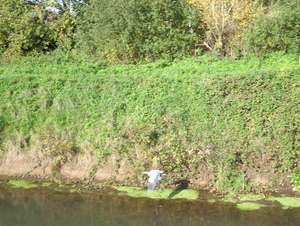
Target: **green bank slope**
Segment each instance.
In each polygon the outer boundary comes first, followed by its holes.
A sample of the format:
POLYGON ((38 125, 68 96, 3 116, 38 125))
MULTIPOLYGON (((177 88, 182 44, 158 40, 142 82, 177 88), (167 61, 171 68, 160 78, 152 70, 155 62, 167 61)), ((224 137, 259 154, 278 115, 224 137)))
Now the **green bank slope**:
POLYGON ((0 70, 0 147, 2 160, 6 157, 11 150, 19 150, 15 153, 25 153, 31 150, 38 150, 37 164, 48 164, 50 159, 56 158, 54 170, 58 171, 62 165, 75 156, 92 152, 98 163, 90 174, 92 178, 99 166, 112 163, 117 174, 121 160, 126 162, 130 172, 130 180, 140 180, 139 173, 156 166, 173 176, 165 180, 171 183, 178 179, 190 179, 197 181, 202 175, 207 183, 218 189, 238 191, 255 189, 260 186, 273 186, 290 182, 287 176, 292 176, 294 185, 299 182, 300 119, 300 73, 299 56, 276 53, 263 59, 253 58, 238 60, 205 56, 172 62, 164 61, 140 65, 124 65, 107 67, 103 65, 93 65, 81 62, 56 61, 34 58, 9 62, 2 59, 0 70))

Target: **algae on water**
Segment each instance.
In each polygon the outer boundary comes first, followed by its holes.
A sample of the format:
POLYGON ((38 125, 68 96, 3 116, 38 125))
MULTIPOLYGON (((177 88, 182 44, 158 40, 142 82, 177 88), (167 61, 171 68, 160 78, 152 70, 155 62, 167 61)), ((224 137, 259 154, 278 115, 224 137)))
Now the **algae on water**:
POLYGON ((54 183, 50 182, 45 182, 41 185, 44 187, 48 187, 52 185, 54 183))
POLYGON ((8 184, 10 184, 15 188, 22 188, 27 189, 37 187, 40 185, 30 182, 31 181, 21 180, 10 180, 9 179, 8 184))
POLYGON ((221 199, 221 201, 226 202, 236 203, 238 200, 238 199, 230 197, 226 197, 228 198, 221 199))
POLYGON ((124 194, 128 195, 132 197, 146 197, 154 199, 177 199, 181 198, 184 199, 193 200, 197 199, 199 195, 198 191, 190 189, 186 189, 175 191, 174 191, 170 189, 165 189, 161 191, 157 190, 153 190, 151 193, 147 193, 147 190, 137 187, 136 187, 116 186, 114 186, 115 189, 122 192, 121 195, 125 195, 124 194))
POLYGON ((66 196, 63 194, 54 194, 54 197, 59 198, 64 198, 66 196))
POLYGON ((242 201, 256 201, 264 199, 266 197, 262 194, 247 194, 239 198, 241 202, 242 201))
POLYGON ((266 200, 274 201, 277 201, 286 208, 287 207, 300 207, 300 197, 271 197, 266 200))
POLYGON ((260 209, 263 205, 257 203, 247 202, 243 202, 245 203, 240 203, 236 205, 237 208, 241 210, 248 210, 248 211, 252 210, 256 210, 260 209))

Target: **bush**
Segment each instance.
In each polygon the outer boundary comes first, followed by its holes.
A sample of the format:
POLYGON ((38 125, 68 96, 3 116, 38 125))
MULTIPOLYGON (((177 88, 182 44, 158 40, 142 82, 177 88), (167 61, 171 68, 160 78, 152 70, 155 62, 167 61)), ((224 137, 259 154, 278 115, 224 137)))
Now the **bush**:
POLYGON ((195 10, 183 0, 156 0, 152 1, 140 0, 129 0, 107 1, 97 1, 91 4, 85 13, 85 19, 79 28, 78 39, 78 47, 79 51, 84 53, 99 60, 107 60, 111 62, 124 62, 135 63, 141 61, 153 61, 160 58, 172 58, 191 55, 201 40, 200 20, 196 10, 195 10))
POLYGON ((0 0, 0 53, 7 56, 10 55, 25 55, 45 53, 53 51, 59 47, 62 50, 67 52, 71 50, 74 44, 73 37, 77 16, 67 8, 61 7, 60 3, 51 1, 22 1, 0 0), (59 8, 58 12, 51 11, 48 6, 59 8))
POLYGON ((298 0, 292 0, 287 2, 285 1, 279 1, 268 9, 267 13, 262 15, 254 22, 253 27, 247 30, 246 39, 249 52, 264 53, 274 51, 283 51, 293 53, 300 53, 300 5, 298 0))

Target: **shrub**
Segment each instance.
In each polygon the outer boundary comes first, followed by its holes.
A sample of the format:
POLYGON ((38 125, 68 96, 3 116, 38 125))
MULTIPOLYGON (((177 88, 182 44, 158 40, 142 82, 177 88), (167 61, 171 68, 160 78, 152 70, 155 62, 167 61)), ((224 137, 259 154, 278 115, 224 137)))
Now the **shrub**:
POLYGON ((271 7, 269 7, 266 13, 262 15, 255 21, 253 25, 246 33, 246 40, 249 52, 264 53, 274 51, 283 51, 293 53, 300 53, 300 5, 298 0, 292 0, 287 2, 285 1, 279 1, 271 7))
POLYGON ((40 1, 0 0, 0 53, 7 55, 24 55, 50 52, 59 47, 64 51, 70 51, 74 43, 73 37, 77 17, 76 17, 75 13, 70 12, 69 8, 60 7, 60 3, 52 1, 40 1), (49 6, 59 8, 57 12, 50 10, 49 6))
POLYGON ((113 62, 126 62, 135 63, 141 61, 153 61, 160 58, 171 58, 191 55, 201 40, 201 31, 198 25, 201 22, 195 10, 183 0, 156 0, 152 1, 142 0, 125 0, 111 1, 108 0, 104 1, 96 1, 92 3, 85 13, 84 21, 79 28, 78 39, 78 45, 79 52, 82 52, 92 57, 113 62))

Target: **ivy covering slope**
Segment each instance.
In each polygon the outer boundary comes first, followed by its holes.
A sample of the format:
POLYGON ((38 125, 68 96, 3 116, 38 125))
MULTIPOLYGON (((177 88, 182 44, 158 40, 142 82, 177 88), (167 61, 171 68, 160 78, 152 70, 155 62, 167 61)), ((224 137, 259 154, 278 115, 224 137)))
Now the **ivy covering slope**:
POLYGON ((154 165, 174 176, 165 180, 196 178, 204 168, 210 177, 210 182, 215 188, 238 191, 257 187, 252 175, 266 175, 273 179, 268 186, 291 174, 296 181, 299 175, 300 125, 300 92, 299 59, 294 55, 285 55, 274 53, 263 60, 258 58, 239 60, 206 56, 178 61, 160 61, 149 64, 105 67, 105 65, 86 64, 82 62, 58 61, 47 64, 45 59, 31 61, 7 62, 2 61, 0 80, 0 151, 3 158, 12 150, 24 152, 34 149, 41 151, 36 158, 37 163, 43 164, 43 159, 59 157, 56 170, 73 156, 92 152, 97 156, 99 165, 105 164, 105 159, 112 158, 117 171, 121 160, 129 162, 132 171, 142 172, 154 165))

